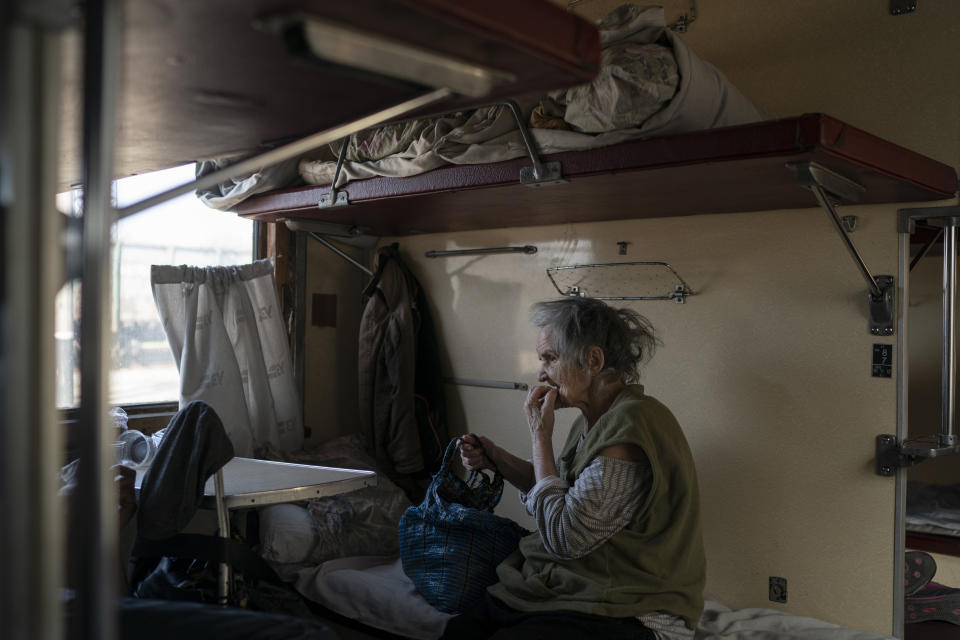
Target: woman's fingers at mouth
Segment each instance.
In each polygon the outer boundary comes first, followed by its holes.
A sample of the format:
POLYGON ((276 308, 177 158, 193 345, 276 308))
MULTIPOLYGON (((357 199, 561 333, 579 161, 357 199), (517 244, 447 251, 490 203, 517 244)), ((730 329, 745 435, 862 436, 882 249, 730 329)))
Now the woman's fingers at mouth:
POLYGON ((551 387, 545 394, 542 399, 541 404, 541 409, 552 409, 556 406, 559 396, 558 389, 551 387))

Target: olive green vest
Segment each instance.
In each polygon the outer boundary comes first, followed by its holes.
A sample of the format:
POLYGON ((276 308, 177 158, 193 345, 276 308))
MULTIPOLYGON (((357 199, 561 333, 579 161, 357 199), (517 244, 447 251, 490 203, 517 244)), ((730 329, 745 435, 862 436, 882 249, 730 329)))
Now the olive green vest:
POLYGON ((692 630, 702 615, 706 565, 700 525, 698 485, 693 460, 685 438, 674 416, 662 403, 644 394, 640 384, 626 387, 588 433, 579 451, 575 448, 586 423, 582 415, 576 419, 558 461, 559 476, 571 484, 600 451, 615 444, 634 444, 644 449, 652 468, 652 486, 646 500, 629 524, 585 557, 569 560, 559 559, 548 554, 537 532, 522 539, 518 549, 497 568, 499 582, 489 588, 491 594, 511 607, 520 611, 571 610, 614 617, 633 617, 659 611, 681 617, 692 630))

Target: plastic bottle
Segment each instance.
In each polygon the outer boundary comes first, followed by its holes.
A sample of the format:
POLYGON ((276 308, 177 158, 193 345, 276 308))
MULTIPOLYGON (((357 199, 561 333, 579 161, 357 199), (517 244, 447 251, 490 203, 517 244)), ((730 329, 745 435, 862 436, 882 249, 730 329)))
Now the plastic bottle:
POLYGON ((122 451, 119 455, 119 464, 138 470, 147 468, 155 456, 157 446, 153 438, 135 430, 129 429, 120 434, 117 442, 122 445, 122 451))

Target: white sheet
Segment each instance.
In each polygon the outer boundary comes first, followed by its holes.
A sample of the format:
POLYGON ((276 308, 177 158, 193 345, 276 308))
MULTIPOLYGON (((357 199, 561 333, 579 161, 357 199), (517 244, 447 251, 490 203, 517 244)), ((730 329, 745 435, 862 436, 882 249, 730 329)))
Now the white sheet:
MULTIPOLYGON (((378 556, 345 558, 327 562, 319 566, 302 569, 297 573, 296 587, 305 597, 320 603, 337 613, 372 627, 419 640, 434 640, 440 637, 451 615, 436 610, 417 593, 413 584, 404 573, 399 558, 378 556)), ((754 608, 731 610, 716 599, 707 597, 703 616, 696 632, 696 640, 888 640, 893 637, 844 627, 816 619, 792 615, 774 609, 754 608)))
POLYGON ((451 615, 437 610, 418 594, 412 582, 403 572, 400 559, 396 557, 368 556, 337 559, 298 572, 295 587, 306 597, 322 604, 334 612, 372 627, 418 640, 433 640, 440 637, 451 615))
POLYGON ((731 610, 717 600, 708 597, 705 601, 705 609, 695 636, 696 640, 871 640, 882 640, 893 639, 889 636, 843 627, 817 619, 792 615, 777 610, 762 608, 747 608, 736 610, 731 610))

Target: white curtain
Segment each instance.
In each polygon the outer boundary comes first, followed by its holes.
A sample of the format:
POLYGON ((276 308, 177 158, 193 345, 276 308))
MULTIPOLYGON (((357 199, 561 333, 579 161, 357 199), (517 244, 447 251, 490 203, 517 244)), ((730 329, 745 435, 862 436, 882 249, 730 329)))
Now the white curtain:
POLYGON ((152 266, 151 279, 154 299, 180 374, 180 408, 195 400, 202 400, 212 406, 220 417, 233 444, 237 456, 249 457, 273 448, 286 452, 302 449, 303 437, 301 407, 295 386, 291 357, 275 287, 272 260, 262 260, 246 265, 222 267, 152 266))

